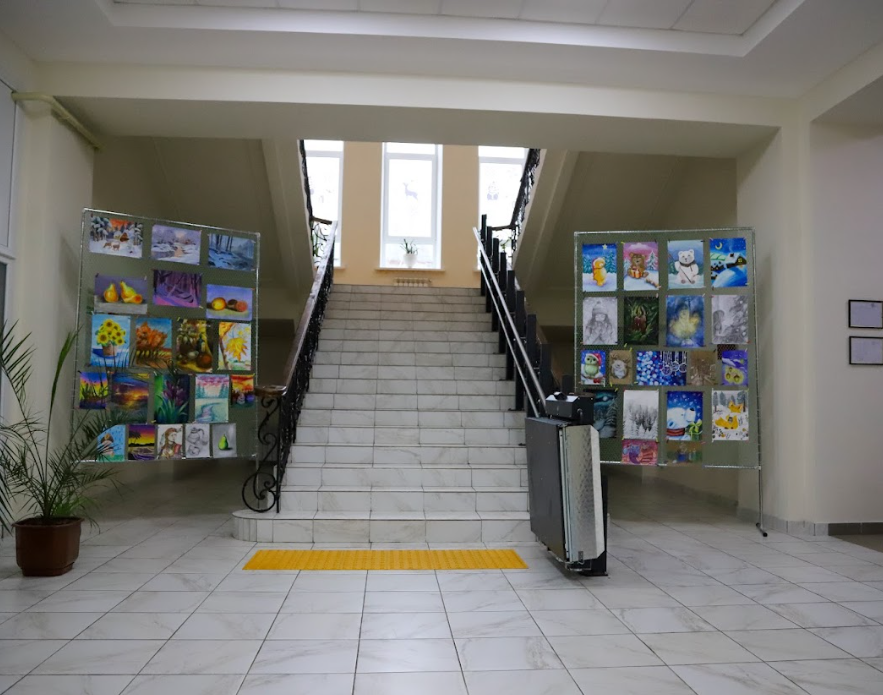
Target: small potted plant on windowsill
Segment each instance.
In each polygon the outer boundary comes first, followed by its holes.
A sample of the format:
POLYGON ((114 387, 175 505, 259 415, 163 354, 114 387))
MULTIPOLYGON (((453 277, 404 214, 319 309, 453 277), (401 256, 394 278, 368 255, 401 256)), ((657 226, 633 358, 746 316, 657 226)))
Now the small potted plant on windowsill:
POLYGON ((401 245, 404 250, 404 263, 406 268, 413 268, 416 263, 418 250, 416 244, 412 241, 407 240, 409 239, 404 239, 401 245))
POLYGON ((83 461, 100 461, 105 458, 99 443, 99 435, 114 424, 109 416, 92 411, 79 414, 64 435, 53 437, 52 416, 63 366, 75 345, 77 333, 68 333, 58 357, 47 411, 41 412, 31 404, 27 390, 33 371, 33 348, 30 344, 30 335, 20 340, 14 336, 15 326, 4 325, 0 334, 0 376, 10 389, 19 412, 16 419, 0 419, 0 524, 15 530, 17 563, 25 576, 58 576, 71 570, 79 552, 81 525, 95 503, 90 494, 101 481, 113 480, 114 468, 83 465, 83 461), (12 524, 14 506, 22 517, 12 524))

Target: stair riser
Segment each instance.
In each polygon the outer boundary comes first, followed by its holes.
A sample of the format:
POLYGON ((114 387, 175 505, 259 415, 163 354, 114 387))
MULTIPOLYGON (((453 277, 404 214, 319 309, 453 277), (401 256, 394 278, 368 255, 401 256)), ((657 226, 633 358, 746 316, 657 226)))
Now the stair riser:
POLYGON ((314 394, 398 395, 435 396, 451 395, 474 396, 514 396, 515 384, 511 381, 491 381, 399 379, 367 379, 349 378, 333 379, 313 378, 310 382, 309 393, 314 394))
POLYGON ((358 519, 301 519, 285 520, 266 517, 256 519, 234 518, 234 537, 240 540, 265 543, 494 543, 531 543, 537 541, 531 531, 528 520, 406 520, 401 521, 358 519))
POLYGON ((314 365, 344 365, 377 366, 460 367, 500 368, 505 366, 505 356, 495 353, 411 353, 379 352, 375 350, 365 353, 332 351, 318 352, 314 359, 314 365))
POLYGON ((389 380, 454 381, 505 381, 505 367, 495 367, 409 366, 349 365, 327 365, 317 364, 313 366, 312 379, 373 379, 383 381, 389 380))
POLYGON ((458 491, 434 492, 408 492, 376 490, 364 491, 300 491, 282 490, 282 508, 287 511, 298 512, 369 512, 382 514, 408 512, 420 513, 427 512, 443 513, 452 512, 526 512, 528 507, 527 491, 515 492, 480 492, 458 491))
POLYGON ((524 485, 526 469, 520 467, 479 469, 461 468, 441 468, 437 469, 417 468, 378 468, 366 466, 356 467, 319 466, 313 467, 295 467, 288 467, 282 489, 292 486, 353 486, 369 488, 378 487, 477 487, 485 488, 500 487, 520 487, 524 485))
POLYGON ((466 354, 497 354, 497 339, 486 342, 415 341, 375 340, 350 340, 332 339, 321 337, 319 343, 319 350, 332 352, 383 353, 397 352, 404 353, 445 354, 451 353, 466 354))
POLYGON ((477 412, 465 414, 455 411, 425 412, 411 411, 321 410, 306 409, 301 413, 298 423, 299 428, 310 426, 361 427, 419 427, 428 429, 445 428, 486 429, 512 429, 523 430, 525 418, 522 412, 477 412))
POLYGON ((513 396, 473 396, 437 395, 351 394, 307 393, 303 407, 311 409, 380 410, 455 411, 471 411, 494 412, 505 411, 514 404, 513 396))
POLYGON ((524 447, 432 447, 428 446, 406 447, 310 445, 297 444, 292 447, 291 465, 295 466, 300 463, 309 464, 367 464, 415 466, 424 465, 526 465, 526 453, 524 447))
POLYGON ((344 317, 338 318, 333 313, 327 314, 322 326, 324 330, 378 330, 386 332, 400 331, 481 332, 491 332, 491 323, 489 318, 449 319, 440 317, 436 320, 367 319, 351 319, 344 317))
POLYGON ((524 444, 524 432, 520 430, 494 429, 435 429, 396 427, 343 427, 299 426, 297 433, 298 444, 350 444, 366 446, 409 446, 428 445, 516 446, 524 444))

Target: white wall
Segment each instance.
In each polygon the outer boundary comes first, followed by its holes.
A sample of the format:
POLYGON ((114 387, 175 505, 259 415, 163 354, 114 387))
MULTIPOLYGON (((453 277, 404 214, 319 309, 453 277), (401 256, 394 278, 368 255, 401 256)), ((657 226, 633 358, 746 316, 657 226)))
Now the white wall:
POLYGON ((815 317, 803 378, 814 383, 815 395, 810 404, 810 440, 813 489, 810 499, 810 517, 817 522, 883 522, 883 449, 880 444, 881 406, 883 395, 883 367, 848 366, 847 335, 883 335, 879 332, 847 329, 847 303, 849 299, 872 299, 883 301, 880 266, 883 255, 883 212, 883 128, 853 128, 814 124, 810 132, 811 226, 809 237, 814 250, 812 262, 802 271, 811 279, 806 311, 815 317))

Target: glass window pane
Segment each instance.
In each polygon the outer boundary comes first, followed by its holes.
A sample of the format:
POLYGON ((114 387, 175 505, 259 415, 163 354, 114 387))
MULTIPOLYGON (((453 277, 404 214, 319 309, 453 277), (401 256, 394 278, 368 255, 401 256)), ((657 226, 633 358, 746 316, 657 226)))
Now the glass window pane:
POLYGON ((304 146, 307 153, 314 152, 343 152, 343 148, 344 142, 337 140, 304 140, 304 146))
POLYGON ((387 216, 387 235, 391 237, 414 238, 431 238, 433 223, 433 161, 400 159, 391 158, 388 163, 387 195, 388 199, 387 216))
POLYGON ((480 214, 488 214, 488 226, 502 226, 510 223, 520 184, 523 168, 522 164, 510 164, 490 163, 482 162, 480 166, 480 214))
POLYGON ((332 220, 338 220, 340 208, 340 171, 341 161, 340 157, 318 156, 308 156, 307 163, 313 212, 316 217, 332 220))
MULTIPOLYGON (((433 268, 437 267, 436 254, 436 250, 432 243, 417 243, 417 258, 413 267, 418 268, 433 268)), ((391 242, 384 243, 384 267, 405 267, 404 254, 404 248, 399 244, 391 242)))
POLYGON ((413 154, 436 155, 436 145, 432 144, 398 143, 386 143, 386 152, 393 154, 413 154))
POLYGON ((527 155, 527 149, 518 147, 479 146, 479 158, 501 158, 517 160, 523 163, 527 155))

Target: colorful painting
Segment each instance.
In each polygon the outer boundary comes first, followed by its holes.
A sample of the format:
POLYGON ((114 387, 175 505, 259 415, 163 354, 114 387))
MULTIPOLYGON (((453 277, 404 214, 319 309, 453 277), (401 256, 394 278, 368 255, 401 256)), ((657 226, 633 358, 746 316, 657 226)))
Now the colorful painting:
POLYGON ((705 346, 705 305, 703 296, 682 296, 667 296, 666 301, 666 345, 670 347, 691 348, 705 346))
POLYGON ((90 352, 90 365, 103 367, 108 370, 126 367, 129 361, 129 346, 131 322, 131 317, 108 314, 93 314, 92 321, 90 352))
POLYGON ((749 386, 748 365, 748 352, 745 350, 724 350, 721 356, 721 384, 725 386, 744 387, 749 386))
POLYGON ((716 385, 718 368, 716 351, 710 350, 690 350, 688 354, 687 379, 687 384, 691 386, 701 386, 716 385))
POLYGON ((686 384, 687 361, 687 351, 638 351, 636 356, 635 383, 639 385, 656 386, 682 386, 686 384))
POLYGON ((134 320, 134 337, 135 343, 131 361, 132 366, 166 370, 172 365, 172 320, 165 318, 139 318, 134 320))
POLYGON ((583 301, 583 345, 613 345, 618 343, 617 308, 617 297, 586 297, 583 301))
POLYGON ((110 380, 109 403, 111 408, 123 413, 129 421, 148 421, 150 390, 149 381, 150 375, 145 373, 115 372, 110 380))
POLYGON ((698 442, 702 441, 703 423, 703 393, 696 391, 668 391, 667 396, 666 421, 666 440, 673 441, 691 441, 698 442))
POLYGON ((658 447, 657 442, 653 441, 630 439, 624 439, 623 441, 621 462, 625 464, 640 465, 656 465, 658 461, 658 447))
POLYGON ((250 371, 252 367, 252 327, 250 323, 238 323, 222 321, 219 324, 218 357, 218 369, 234 371, 250 371))
POLYGON ((623 290, 628 291, 651 291, 659 288, 659 267, 658 246, 656 242, 625 242, 623 246, 623 290))
POLYGON ((667 248, 668 254, 668 284, 670 290, 703 288, 705 284, 704 275, 704 248, 702 240, 674 240, 668 242, 667 248))
POLYGON ((180 424, 188 421, 190 398, 190 376, 164 373, 155 375, 154 380, 154 421, 159 424, 180 424))
POLYGON ((154 270, 154 295, 153 304, 161 306, 172 306, 182 308, 199 308, 202 284, 202 275, 198 273, 192 273, 163 270, 154 270))
POLYGON ((712 441, 747 441, 749 437, 749 417, 748 390, 718 390, 714 389, 712 393, 712 441))
POLYGON ((210 425, 206 424, 187 424, 185 427, 185 436, 184 445, 185 457, 189 459, 194 458, 208 458, 211 456, 210 443, 210 425))
POLYGON ((223 424, 215 424, 211 426, 212 447, 212 453, 215 458, 228 458, 237 456, 236 425, 232 423, 227 423, 223 424))
POLYGON ((584 292, 605 292, 617 290, 617 244, 582 244, 582 287, 584 292))
POLYGON ((629 345, 659 345, 659 300, 655 297, 636 297, 628 296, 623 299, 624 309, 623 343, 629 345))
POLYGON ((80 372, 79 377, 78 400, 78 408, 86 410, 102 410, 106 408, 109 389, 108 388, 108 376, 103 372, 80 372))
POLYGON ((195 414, 194 421, 199 422, 226 422, 229 418, 229 401, 230 397, 229 380, 228 375, 196 375, 195 380, 195 414))
POLYGON ((634 373, 634 358, 632 350, 614 350, 609 353, 609 383, 612 385, 625 385, 633 383, 634 373))
POLYGON ((184 425, 180 424, 172 424, 168 425, 158 425, 157 430, 157 459, 179 459, 183 458, 184 425))
POLYGON ((618 433, 618 420, 617 391, 613 390, 599 390, 593 392, 594 398, 594 427, 598 432, 600 438, 605 439, 616 438, 618 433))
POLYGON ((712 339, 715 344, 729 343, 734 344, 747 344, 749 340, 748 321, 749 304, 747 295, 713 295, 712 300, 712 339))
POLYGON ((607 364, 606 361, 606 355, 605 351, 586 350, 581 351, 580 370, 581 383, 584 385, 605 385, 607 364))
POLYGON ((231 404, 233 408, 246 408, 253 407, 255 403, 254 380, 254 375, 250 374, 248 375, 231 375, 231 404))
POLYGON ((711 288, 744 287, 748 285, 748 260, 746 239, 742 238, 709 239, 709 260, 711 272, 711 288))
POLYGON ((126 219, 97 216, 92 215, 90 225, 89 250, 93 253, 134 258, 142 258, 143 230, 143 225, 126 219))
POLYGON ((129 460, 154 460, 156 451, 156 436, 155 427, 151 424, 134 424, 128 426, 128 456, 129 460))
POLYGON ((104 431, 98 436, 97 447, 97 460, 107 462, 116 462, 126 460, 127 444, 127 434, 125 425, 115 425, 104 431))
POLYGON ((623 400, 623 439, 658 440, 659 403, 659 394, 657 390, 641 390, 629 389, 624 391, 623 400))
POLYGON ((208 326, 207 321, 199 319, 179 319, 178 323, 175 360, 178 368, 195 372, 211 372, 213 367, 212 346, 208 333, 208 326))
POLYGON ((232 319, 240 321, 248 321, 252 320, 253 294, 253 289, 244 287, 208 284, 206 295, 207 318, 232 319))
POLYGON ((146 277, 127 277, 115 275, 96 274, 94 285, 94 307, 97 312, 112 312, 124 314, 146 314, 149 295, 146 277))
POLYGON ((200 263, 201 234, 200 230, 184 229, 154 224, 151 233, 151 258, 158 260, 196 265, 200 263))
POLYGON ((680 441, 666 443, 666 464, 675 466, 680 465, 701 465, 703 461, 703 447, 701 443, 680 441))
POLYGON ((255 267, 255 253, 256 245, 254 240, 245 238, 219 234, 209 234, 209 241, 208 264, 211 267, 236 270, 253 271, 255 267))

